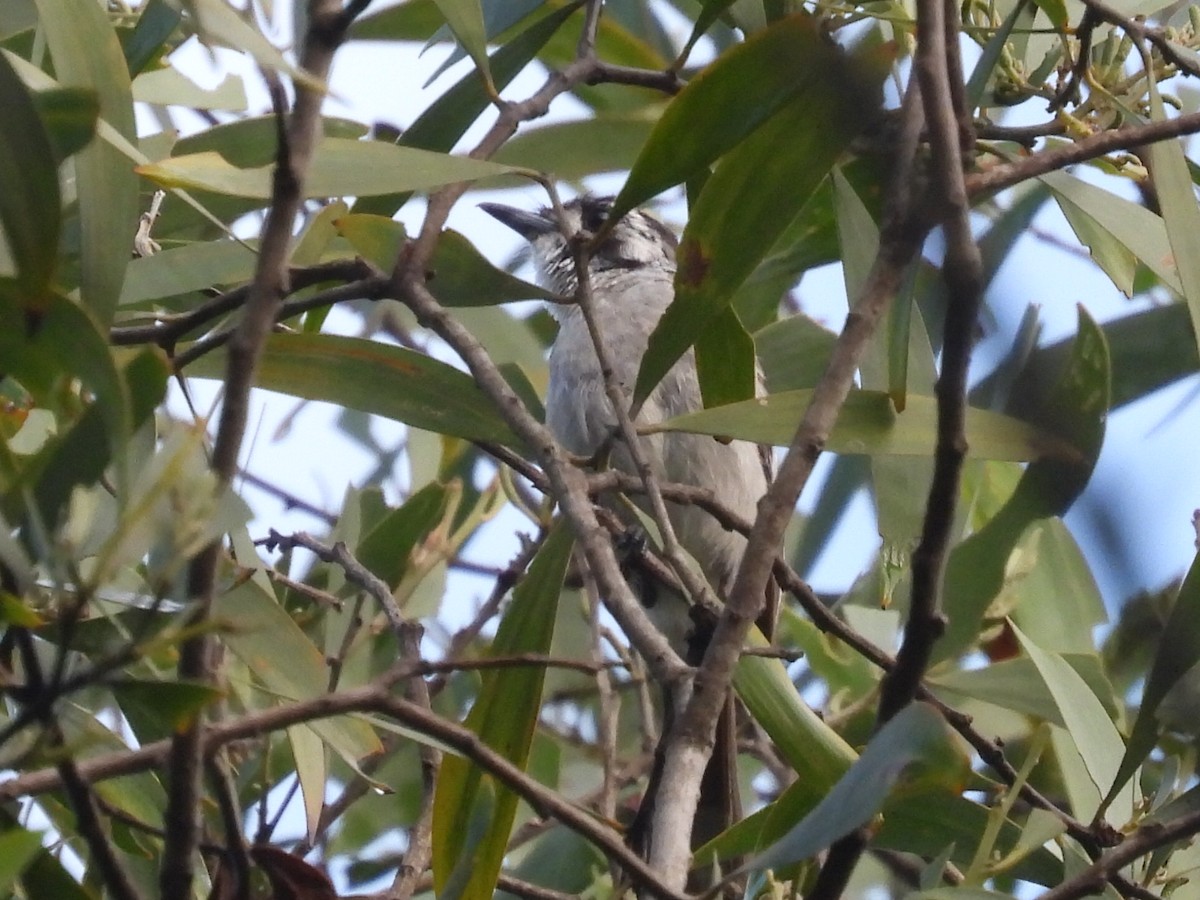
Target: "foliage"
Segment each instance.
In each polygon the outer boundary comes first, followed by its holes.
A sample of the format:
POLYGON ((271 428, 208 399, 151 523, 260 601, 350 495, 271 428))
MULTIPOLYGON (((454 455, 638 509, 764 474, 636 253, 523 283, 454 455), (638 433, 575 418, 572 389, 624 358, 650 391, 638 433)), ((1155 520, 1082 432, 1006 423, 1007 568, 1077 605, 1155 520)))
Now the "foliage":
MULTIPOLYGON (((499 267, 445 221, 451 206, 480 189, 586 187, 594 175, 620 173, 614 217, 668 192, 687 199, 675 296, 630 391, 643 398, 680 356, 694 349, 707 409, 645 429, 679 429, 788 447, 740 577, 696 679, 701 699, 733 684, 744 708, 740 765, 752 812, 695 854, 697 868, 720 865, 751 892, 962 899, 1010 895, 1032 883, 1048 897, 1186 895, 1196 867, 1196 664, 1200 657, 1200 569, 1128 604, 1111 630, 1092 569, 1063 516, 1089 486, 1111 411, 1148 397, 1200 368, 1200 218, 1185 137, 1200 130, 1200 113, 1169 114, 1178 75, 1197 75, 1197 8, 1094 0, 942 4, 471 0, 294 4, 295 53, 274 46, 276 3, 216 0, 5 0, 0 9, 0 443, 0 896, 47 898, 412 896, 681 895, 683 879, 646 865, 622 839, 645 788, 662 719, 653 683, 679 677, 621 602, 615 521, 595 495, 656 489, 750 531, 689 486, 644 484, 564 454, 542 426, 548 320, 510 302, 558 297, 499 267), (1108 322, 1082 306, 1071 338, 1039 344, 1034 312, 1007 352, 969 368, 978 319, 1014 301, 983 292, 1049 203, 1119 292, 1153 302, 1108 322), (341 428, 375 457, 375 479, 347 486, 339 510, 310 506, 243 448, 251 386, 342 408, 341 428), (394 42, 435 44, 460 74, 402 130, 321 114, 332 57, 394 42), (865 572, 839 596, 818 598, 805 581, 858 493, 869 497, 879 537, 865 572), (253 108, 238 77, 202 89, 172 54, 193 40, 249 56, 262 71, 274 109, 253 108), (791 289, 825 263, 838 263, 856 310, 837 336, 801 312, 791 289), (312 514, 319 534, 277 531, 242 499, 251 483, 312 514), (748 626, 771 568, 787 598, 773 643, 748 626), (402 454, 373 441, 365 413, 406 425, 402 454), (795 503, 825 449, 837 456, 804 517, 795 503), (191 408, 192 390, 215 380, 225 393, 212 423, 191 408), (552 73, 533 93, 511 100, 510 82, 525 71, 552 73), (515 560, 485 549, 500 531, 523 535, 515 560), (469 609, 463 573, 487 578, 489 598, 469 609), (586 113, 530 125, 572 97, 586 113), (334 305, 357 325, 353 336, 330 328, 334 305), (757 354, 772 395, 752 399, 757 354), (936 228, 945 253, 921 253, 936 228)), ((717 713, 690 701, 664 739, 677 760, 707 749, 717 713)))

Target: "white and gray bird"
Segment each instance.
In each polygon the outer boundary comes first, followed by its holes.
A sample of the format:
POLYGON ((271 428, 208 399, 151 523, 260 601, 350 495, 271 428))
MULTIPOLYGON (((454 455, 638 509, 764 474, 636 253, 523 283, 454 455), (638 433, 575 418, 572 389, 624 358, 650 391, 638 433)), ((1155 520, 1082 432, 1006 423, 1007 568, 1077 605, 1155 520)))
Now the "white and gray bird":
MULTIPOLYGON (((677 238, 667 226, 646 211, 634 210, 617 222, 587 258, 592 310, 616 379, 629 403, 651 332, 673 299, 677 238)), ((547 425, 567 450, 589 457, 613 437, 617 425, 588 326, 579 305, 552 304, 550 310, 560 325, 549 356, 549 382, 546 405, 547 425)), ((740 439, 724 443, 710 436, 668 432, 641 437, 643 451, 657 479, 708 488, 720 504, 752 521, 759 501, 769 485, 772 470, 769 449, 740 439)), ((572 241, 588 240, 598 234, 612 207, 612 198, 584 196, 563 205, 561 222, 552 208, 531 212, 497 204, 481 204, 481 208, 530 242, 540 283, 561 296, 574 297, 579 285, 572 241)), ((694 557, 717 594, 724 599, 732 586, 747 541, 742 535, 725 529, 713 516, 696 506, 668 503, 668 514, 681 546, 694 557)), ((689 350, 669 371, 640 408, 637 424, 653 423, 703 408, 693 352, 689 350)), ((719 792, 735 792, 736 776, 719 735, 713 765, 727 768, 719 792)), ((697 845, 720 832, 729 822, 704 823, 704 786, 693 839, 697 845)), ((619 441, 612 446, 611 465, 630 474, 636 470, 619 441)), ((770 638, 775 610, 770 607, 758 623, 770 638)), ((676 646, 695 665, 695 653, 676 646)), ((737 805, 736 796, 719 799, 737 805)), ((652 610, 657 625, 665 618, 652 610)), ((679 635, 665 632, 678 645, 679 635)), ((732 718, 724 729, 731 734, 732 718)))
MULTIPOLYGON (((650 334, 674 297, 676 237, 667 226, 646 211, 636 210, 625 215, 590 256, 588 270, 595 319, 619 384, 630 397, 650 334)), ((613 435, 617 423, 604 388, 601 370, 581 309, 577 305, 553 304, 550 310, 561 325, 549 356, 549 384, 546 404, 547 424, 558 440, 573 453, 588 457, 613 435)), ((641 438, 657 479, 709 488, 720 504, 752 521, 759 498, 765 493, 771 477, 770 449, 745 441, 724 442, 709 436, 670 432, 641 438)), ((537 273, 544 286, 563 296, 573 296, 578 286, 574 257, 566 235, 594 235, 607 219, 613 198, 585 196, 563 205, 566 222, 558 223, 551 208, 532 213, 494 203, 480 207, 530 241, 537 273)), ((670 518, 681 544, 699 563, 709 581, 720 596, 727 596, 745 547, 745 537, 724 528, 710 514, 693 505, 669 505, 670 518)), ((689 350, 661 381, 642 406, 637 423, 653 423, 703 408, 693 352, 689 350)), ((633 473, 628 454, 615 446, 612 458, 614 467, 633 473)))

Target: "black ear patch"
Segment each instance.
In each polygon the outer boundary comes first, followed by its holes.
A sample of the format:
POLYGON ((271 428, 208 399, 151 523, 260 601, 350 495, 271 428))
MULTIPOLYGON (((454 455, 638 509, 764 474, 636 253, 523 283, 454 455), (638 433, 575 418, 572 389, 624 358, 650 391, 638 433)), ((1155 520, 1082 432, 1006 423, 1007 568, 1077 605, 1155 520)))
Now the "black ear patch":
POLYGON ((607 219, 612 207, 613 197, 598 197, 586 196, 579 199, 580 209, 580 220, 582 228, 587 231, 593 233, 598 231, 607 219))

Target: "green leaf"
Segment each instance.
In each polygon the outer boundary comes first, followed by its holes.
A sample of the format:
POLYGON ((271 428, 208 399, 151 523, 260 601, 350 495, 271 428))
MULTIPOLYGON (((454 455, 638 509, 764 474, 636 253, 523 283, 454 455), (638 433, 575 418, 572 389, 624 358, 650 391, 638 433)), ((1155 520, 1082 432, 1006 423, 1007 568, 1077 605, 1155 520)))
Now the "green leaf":
POLYGON ((705 407, 714 407, 752 398, 756 394, 757 368, 754 343, 733 309, 728 307, 718 313, 710 327, 699 335, 695 348, 701 391, 705 407))
MULTIPOLYGON (((1013 624, 1013 629, 1023 649, 1035 665, 1051 696, 1082 758, 1092 781, 1103 796, 1115 783, 1125 751, 1124 741, 1100 701, 1074 669, 1058 654, 1045 651, 1013 624)), ((1124 824, 1132 812, 1133 796, 1129 790, 1115 824, 1124 824)), ((1092 811, 1075 810, 1078 815, 1090 816, 1092 811)))
POLYGON ((182 4, 192 16, 197 33, 206 44, 227 47, 236 51, 250 54, 260 66, 287 76, 311 90, 324 93, 327 87, 320 79, 294 65, 259 31, 235 9, 223 0, 171 0, 177 5, 182 4))
MULTIPOLYGON (((20 870, 14 878, 19 882, 24 897, 53 898, 57 900, 95 900, 95 896, 81 885, 64 867, 61 861, 47 849, 41 847, 37 834, 23 830, 16 816, 16 809, 10 810, 8 804, 0 808, 0 822, 4 827, 6 836, 25 832, 34 838, 34 849, 29 851, 30 858, 22 861, 22 857, 26 854, 25 845, 29 839, 21 837, 9 838, 4 854, 0 856, 0 866, 20 870)), ((8 889, 8 884, 0 884, 0 889, 8 889)))
POLYGON ((670 102, 638 158, 612 209, 612 221, 669 187, 680 183, 726 154, 792 101, 811 95, 814 111, 819 97, 830 104, 827 110, 815 112, 808 128, 817 132, 828 117, 837 116, 841 101, 850 93, 850 74, 843 54, 822 35, 814 17, 802 12, 776 23, 726 52, 697 76, 670 102))
MULTIPOLYGON (((1105 322, 1102 329, 1111 354, 1112 376, 1111 409, 1115 409, 1147 396, 1157 390, 1200 370, 1200 358, 1191 328, 1189 314, 1184 303, 1160 305, 1105 322)), ((1063 366, 1071 351, 1074 338, 1067 338, 1035 349, 1029 356, 1021 380, 1024 386, 1051 379, 1063 366)), ((972 401, 978 396, 987 397, 1000 372, 986 377, 972 393, 972 401)))
MULTIPOLYGON (((445 756, 435 792, 433 831, 433 863, 435 891, 443 896, 454 872, 469 872, 458 896, 470 900, 493 897, 502 861, 507 849, 518 800, 517 795, 484 775, 463 757, 445 756), (486 832, 475 842, 470 841, 472 819, 482 796, 495 790, 494 804, 489 804, 486 832)), ((501 622, 491 652, 498 658, 526 653, 546 653, 550 648, 558 602, 574 541, 570 528, 560 518, 531 564, 527 575, 514 591, 513 602, 501 622)), ((489 671, 483 675, 483 683, 465 723, 482 741, 523 770, 526 764, 540 710, 544 667, 530 666, 489 671)))
MULTIPOLYGON (((60 295, 50 295, 48 307, 41 315, 25 315, 0 289, 0 321, 14 323, 16 327, 0 328, 0 355, 8 374, 16 379, 36 397, 53 389, 64 377, 77 377, 94 396, 93 406, 82 415, 77 427, 85 426, 97 441, 92 450, 76 444, 73 448, 79 456, 71 465, 89 471, 97 478, 106 461, 111 461, 124 446, 131 429, 132 420, 129 389, 95 320, 88 311, 60 295)), ((65 500, 75 479, 68 479, 65 484, 47 484, 41 465, 47 464, 62 444, 57 441, 43 450, 33 471, 39 473, 45 490, 58 499, 50 506, 39 509, 49 523, 57 515, 57 503, 65 500)), ((124 484, 124 469, 118 469, 118 480, 124 484)))
POLYGON ((868 822, 881 810, 889 793, 908 768, 920 760, 931 761, 934 756, 945 756, 945 745, 950 742, 949 731, 939 713, 925 703, 913 703, 884 725, 872 739, 859 758, 820 803, 780 839, 742 867, 745 872, 779 868, 812 857, 841 837, 868 822))
POLYGON ((651 106, 624 112, 607 112, 576 121, 556 123, 521 131, 492 157, 496 162, 549 173, 560 180, 575 181, 588 175, 630 169, 662 112, 660 108, 651 106))
MULTIPOLYGON (((553 292, 515 277, 493 266, 467 239, 457 232, 447 229, 442 232, 430 264, 429 288, 445 307, 461 307, 491 306, 518 300, 554 297, 553 292)), ((405 237, 403 225, 388 217, 370 214, 353 213, 337 219, 336 227, 360 255, 386 271, 393 267, 405 237)))
MULTIPOLYGON (((1190 176, 1182 143, 1176 139, 1152 143, 1147 149, 1151 175, 1155 187, 1183 296, 1189 310, 1194 337, 1200 342, 1200 212, 1193 183, 1190 176)), ((1149 79, 1147 83, 1153 120, 1165 120, 1166 116, 1155 79, 1149 79)))
POLYGON ((1088 246, 1093 257, 1118 288, 1129 296, 1133 291, 1131 260, 1135 258, 1153 271, 1164 284, 1178 292, 1182 292, 1181 278, 1172 263, 1172 249, 1163 219, 1144 207, 1061 171, 1041 176, 1040 180, 1050 188, 1069 223, 1082 243, 1088 246))
MULTIPOLYGON (((695 202, 677 252, 676 297, 653 331, 639 372, 634 398, 641 401, 712 322, 794 219, 867 118, 864 111, 875 107, 883 66, 853 65, 815 33, 805 16, 795 16, 772 26, 770 31, 804 21, 808 44, 792 38, 794 57, 805 61, 806 75, 793 83, 782 106, 724 156, 695 202)), ((687 147, 711 139, 695 132, 695 123, 688 122, 684 131, 670 135, 680 156, 687 156, 687 147)), ((760 71, 759 80, 772 81, 781 62, 765 52, 756 63, 773 71, 769 77, 760 71)), ((646 148, 654 143, 684 91, 668 108, 646 148)), ((618 199, 641 196, 630 188, 638 171, 637 165, 618 199)), ((697 360, 702 385, 709 378, 704 357, 697 360)), ((747 85, 741 85, 741 106, 754 107, 746 101, 747 85)))
MULTIPOLYGON (((315 698, 327 693, 328 673, 325 657, 279 604, 276 599, 253 579, 247 579, 218 597, 214 610, 214 618, 223 626, 222 641, 253 674, 267 694, 275 699, 295 701, 315 698)), ((349 715, 312 721, 308 726, 351 765, 368 756, 381 750, 382 746, 374 731, 361 719, 349 715)))
POLYGON ((426 486, 414 494, 401 506, 391 511, 365 535, 356 550, 356 558, 376 575, 393 588, 399 583, 409 565, 411 554, 418 544, 441 519, 446 504, 447 492, 444 486, 434 483, 426 486))
POLYGON ((480 75, 488 86, 489 90, 494 92, 495 88, 491 81, 487 53, 487 36, 484 24, 482 11, 479 0, 435 0, 436 5, 459 43, 475 63, 480 75))
POLYGON ((1009 562, 1010 577, 1001 601, 1003 608, 1012 608, 1011 617, 1026 633, 1037 635, 1040 647, 1062 653, 1073 652, 1083 653, 1094 652, 1092 627, 1108 622, 1106 610, 1097 585, 1085 558, 1071 533, 1061 518, 1052 517, 1031 525, 1017 543, 1009 562), (1056 603, 1045 603, 1046 596, 1056 596, 1056 603))
MULTIPOLYGON (((81 256, 80 293, 101 326, 108 327, 117 304, 138 220, 138 183, 127 158, 107 141, 93 141, 74 157, 80 226, 81 256)), ((100 116, 125 141, 136 142, 137 137, 129 75, 122 49, 104 10, 92 0, 37 0, 40 26, 44 32, 60 85, 94 90, 99 100, 100 116)))
MULTIPOLYGON (((775 743, 784 758, 801 777, 801 781, 808 786, 809 797, 814 804, 829 786, 847 770, 855 758, 855 753, 845 740, 818 716, 798 694, 784 666, 779 660, 744 654, 735 670, 733 681, 735 689, 753 716, 775 743)), ((767 643, 755 629, 750 642, 765 647, 767 643)))
MULTIPOLYGON (((398 189, 414 191, 428 189, 459 181, 470 181, 513 172, 509 167, 483 161, 397 146, 381 142, 328 138, 320 144, 304 187, 304 197, 321 197, 384 194, 398 189)), ((218 153, 212 151, 175 157, 137 167, 137 173, 165 187, 205 190, 216 193, 261 200, 270 199, 273 167, 237 168, 218 153)))
POLYGON ((439 238, 431 264, 432 274, 427 286, 446 307, 467 307, 492 306, 518 300, 554 298, 553 292, 515 277, 493 266, 464 236, 452 230, 444 230, 439 238))
POLYGON ((1002 56, 1010 36, 1019 19, 1030 15, 1027 5, 1023 2, 1013 3, 1012 9, 996 31, 989 38, 965 86, 968 99, 972 109, 979 106, 984 96, 984 92, 1002 56))
POLYGON ((61 217, 57 166, 51 143, 29 92, 5 58, 0 55, 0 225, 15 263, 20 302, 26 309, 39 310, 50 302, 49 292, 56 268, 61 217))
POLYGON ((210 684, 121 678, 108 683, 123 713, 129 717, 142 741, 167 737, 189 726, 204 707, 221 699, 222 692, 210 684))
MULTIPOLYGON (((896 413, 887 394, 879 391, 853 391, 844 405, 826 446, 835 452, 856 454, 927 455, 934 444, 936 421, 936 399, 928 396, 909 395, 908 408, 902 413, 896 413)), ((796 390, 675 417, 659 424, 642 426, 643 432, 683 431, 785 446, 791 441, 794 431, 812 397, 812 390, 796 390)), ((1007 415, 968 408, 966 428, 970 454, 979 458, 1018 460, 1049 458, 1080 461, 1080 453, 1064 440, 1007 415)))
POLYGON ((810 317, 800 313, 777 321, 757 332, 754 337, 757 354, 763 368, 768 388, 771 393, 781 393, 815 386, 823 372, 836 341, 834 333, 810 317))
POLYGON ((122 42, 123 50, 131 76, 135 76, 142 72, 163 50, 167 40, 181 21, 181 13, 163 0, 149 0, 144 5, 133 30, 122 34, 122 42))
MULTIPOLYGON (((939 671, 927 676, 927 681, 938 690, 939 696, 949 695, 950 702, 959 702, 963 697, 980 700, 1052 723, 1065 728, 1067 724, 1032 660, 1025 656, 996 662, 980 669, 939 671)), ((1063 653, 1062 658, 1080 677, 1094 695, 1109 702, 1106 715, 1111 716, 1117 712, 1112 695, 1112 689, 1102 664, 1094 652, 1082 653, 1063 653)))
POLYGON ((1200 556, 1193 561, 1179 591, 1163 631, 1142 695, 1137 717, 1120 768, 1102 808, 1106 808, 1116 791, 1123 787, 1154 748, 1162 729, 1158 714, 1160 707, 1172 689, 1200 660, 1200 556))
POLYGON ((702 7, 696 18, 693 28, 685 45, 679 56, 679 60, 686 60, 697 42, 702 38, 723 13, 733 4, 736 0, 704 0, 702 7))
POLYGON ((120 306, 124 307, 177 296, 221 285, 234 284, 247 281, 252 277, 257 257, 253 249, 238 241, 211 240, 192 243, 166 249, 152 255, 132 260, 130 264, 120 300, 120 306))
MULTIPOLYGON (((882 828, 872 837, 874 846, 929 858, 953 843, 952 860, 965 869, 969 865, 973 851, 986 827, 991 810, 962 796, 950 794, 943 790, 899 793, 884 804, 882 828)), ((1019 858, 1006 865, 1004 871, 1013 877, 1049 886, 1059 883, 1062 878, 1062 864, 1053 851, 1044 846, 1049 838, 1044 838, 1019 858)), ((1015 848, 1019 846, 1025 830, 1010 819, 1002 823, 997 843, 998 848, 1015 848)))
POLYGON ((166 106, 181 106, 193 109, 244 111, 248 106, 244 85, 239 77, 227 73, 221 83, 212 88, 203 88, 175 68, 165 68, 143 72, 132 83, 133 96, 136 101, 166 106))
POLYGON ((40 838, 38 834, 18 828, 13 828, 0 833, 0 892, 9 892, 41 848, 40 838))
MULTIPOLYGON (((405 146, 448 153, 469 127, 492 104, 484 83, 474 71, 467 74, 426 109, 401 136, 399 143, 405 146)), ((497 89, 503 89, 536 55, 575 11, 578 4, 571 3, 544 16, 495 52, 490 61, 490 70, 497 89)), ((407 201, 409 193, 398 192, 359 200, 353 209, 357 213, 379 214, 389 217, 407 201)), ((367 33, 394 17, 404 18, 419 12, 426 4, 410 2, 359 21, 352 30, 352 34, 367 33)), ((431 29, 416 31, 422 36, 431 33, 431 29)))
POLYGON ((314 729, 301 725, 287 728, 287 737, 291 746, 296 776, 301 788, 306 824, 306 834, 311 838, 315 837, 325 801, 325 793, 329 778, 330 761, 323 742, 314 729))
MULTIPOLYGON (((494 442, 516 447, 521 445, 470 376, 426 355, 372 341, 331 335, 276 335, 267 340, 255 383, 262 388, 308 399, 325 401, 390 418, 421 428, 466 439, 494 442)), ((223 351, 204 356, 189 366, 188 375, 223 379, 225 370, 223 351)))
POLYGON ((962 653, 977 640, 983 615, 1004 584, 1005 569, 1014 546, 1029 525, 1039 519, 1062 515, 1088 483, 1102 444, 1110 395, 1110 360, 1104 334, 1083 307, 1079 307, 1079 325, 1069 356, 1056 378, 1028 382, 1019 381, 1011 394, 1027 408, 1025 418, 1069 443, 1079 454, 1073 458, 1049 456, 1035 461, 1024 472, 1013 495, 989 522, 953 549, 947 566, 944 591, 948 628, 934 649, 935 662, 962 653), (1048 396, 1043 386, 1053 384, 1048 396))
MULTIPOLYGON (((15 519, 19 505, 25 503, 24 488, 32 484, 34 508, 46 527, 54 528, 75 486, 93 484, 98 480, 123 445, 113 442, 105 408, 94 402, 73 426, 47 443, 23 470, 21 480, 5 497, 5 511, 15 519)), ((146 348, 128 361, 121 374, 130 398, 129 413, 131 430, 140 427, 152 414, 164 395, 170 367, 164 355, 156 348, 146 348)))
POLYGON ((40 91, 34 95, 34 101, 53 147, 54 159, 60 163, 81 150, 95 135, 98 122, 99 106, 96 94, 90 90, 79 88, 59 88, 40 91))

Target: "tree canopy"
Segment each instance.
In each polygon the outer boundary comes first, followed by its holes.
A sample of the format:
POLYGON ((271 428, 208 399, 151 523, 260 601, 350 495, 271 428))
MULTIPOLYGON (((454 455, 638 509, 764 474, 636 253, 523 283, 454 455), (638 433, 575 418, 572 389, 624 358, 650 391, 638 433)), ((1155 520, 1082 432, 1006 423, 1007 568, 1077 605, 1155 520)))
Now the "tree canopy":
MULTIPOLYGON (((1127 599, 1110 621, 1088 553, 1063 516, 1090 488, 1110 417, 1200 369, 1200 215, 1188 137, 1199 130, 1197 8, 1122 0, 870 3, 692 0, 307 0, 284 13, 272 0, 6 0, 0 7, 0 770, 0 897, 214 898, 685 896, 688 869, 735 869, 725 887, 763 897, 1189 897, 1200 829, 1195 747, 1200 569, 1127 599), (550 316, 517 301, 565 302, 445 223, 480 191, 533 186, 550 208, 603 176, 617 185, 610 219, 670 197, 682 213, 674 301, 653 334, 631 397, 638 404, 681 356, 694 352, 705 409, 643 426, 775 445, 778 474, 750 523, 698 487, 627 474, 565 452, 544 424, 550 316), (610 513, 620 493, 696 505, 750 542, 701 664, 686 666, 649 621, 626 580, 624 523, 610 513), (658 748, 687 821, 727 686, 740 698, 739 767, 749 814, 695 853, 674 833, 649 865, 625 840, 658 748), (1072 335, 1043 341, 1028 302, 989 288, 1041 210, 1055 205, 1094 267, 1136 305, 1115 319, 1081 303, 1072 335), (338 428, 373 460, 369 478, 328 473, 342 500, 328 509, 258 461, 253 426, 263 393, 339 409, 338 428), (439 46, 450 74, 411 122, 367 122, 328 114, 330 67, 366 44, 439 46), (811 588, 812 569, 860 495, 869 499, 868 566, 836 595, 811 588), (238 77, 203 89, 174 51, 192 41, 252 58, 270 105, 256 109, 238 77), (851 311, 833 330, 805 312, 803 278, 837 264, 851 311), (1004 352, 974 359, 982 322, 1023 316, 1004 352), (785 598, 772 641, 752 626, 771 579, 785 598), (374 418, 405 425, 399 447, 373 437, 374 418), (308 530, 275 527, 279 506, 304 512, 308 530), (203 383, 221 392, 213 418, 191 399, 203 383), (658 685, 686 699, 664 725, 658 685), (505 559, 492 543, 501 530, 520 551, 505 559), (760 363, 770 395, 753 396, 760 363)), ((644 518, 652 575, 688 584, 689 561, 644 518)), ((302 459, 322 437, 303 433, 289 448, 302 459)), ((386 90, 419 95, 418 76, 386 90)))

